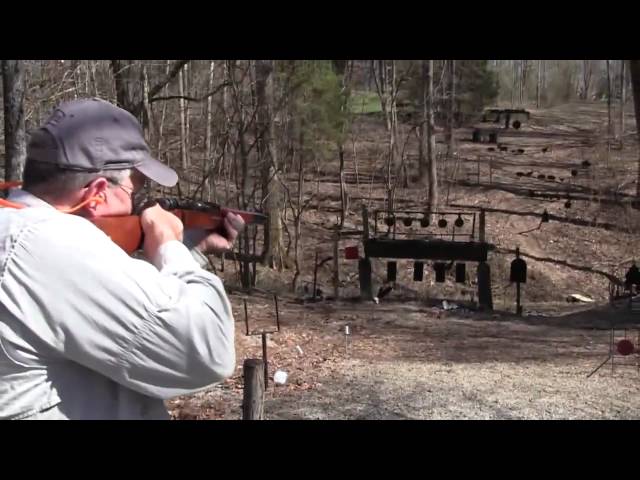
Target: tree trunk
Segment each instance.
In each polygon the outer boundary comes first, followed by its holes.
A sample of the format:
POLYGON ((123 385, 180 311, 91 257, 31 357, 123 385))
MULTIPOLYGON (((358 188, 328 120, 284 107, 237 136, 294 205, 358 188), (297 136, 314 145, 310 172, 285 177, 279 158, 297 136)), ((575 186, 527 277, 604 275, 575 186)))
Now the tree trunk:
POLYGON ((520 105, 524 105, 524 96, 526 84, 527 74, 527 60, 520 60, 520 71, 519 94, 519 101, 520 105))
POLYGON ((344 168, 345 170, 344 151, 344 144, 341 140, 338 145, 339 167, 340 189, 340 196, 341 202, 340 217, 339 226, 342 230, 344 224, 348 207, 347 202, 348 204, 345 179, 345 175, 344 168))
POLYGON ((608 119, 607 126, 607 145, 611 141, 612 133, 611 110, 611 101, 612 91, 611 86, 610 65, 610 61, 606 59, 607 88, 607 121, 608 119))
POLYGON ((512 81, 511 102, 511 107, 514 108, 515 106, 515 99, 517 80, 517 65, 516 60, 512 60, 513 64, 512 73, 512 81))
POLYGON ((301 226, 301 222, 303 210, 304 172, 305 143, 304 128, 304 122, 300 121, 297 153, 298 155, 298 184, 297 207, 294 213, 294 253, 295 271, 292 283, 292 289, 294 293, 297 288, 297 284, 301 271, 300 250, 301 226))
POLYGON ((619 117, 619 136, 622 146, 623 144, 623 140, 625 124, 624 112, 626 91, 625 86, 625 64, 624 60, 620 60, 620 99, 619 110, 620 108, 619 117))
MULTIPOLYGON (((163 102, 160 121, 157 130, 158 134, 157 143, 157 158, 160 159, 162 155, 163 137, 164 124, 166 115, 167 102, 163 102)), ((167 83, 163 89, 163 95, 167 97, 169 87, 167 83)), ((166 71, 168 75, 170 63, 167 59, 166 66, 166 71)), ((170 162, 167 163, 170 165, 170 162)))
MULTIPOLYGON (((247 209, 249 196, 249 149, 247 143, 247 110, 249 103, 242 97, 247 83, 242 81, 247 74, 242 74, 239 84, 237 78, 237 73, 240 62, 232 60, 227 63, 227 72, 228 78, 232 85, 231 96, 237 120, 235 127, 237 134, 234 155, 229 157, 229 162, 227 166, 227 177, 225 183, 225 203, 229 202, 229 187, 231 180, 232 166, 235 171, 236 181, 236 187, 238 183, 238 166, 235 160, 238 152, 240 156, 241 177, 238 192, 238 205, 243 209, 247 209)), ((255 284, 255 276, 251 276, 250 261, 239 262, 241 286, 248 289, 255 284)), ((239 250, 248 255, 250 242, 249 230, 245 229, 239 237, 239 250)), ((268 226, 266 227, 264 240, 266 249, 268 249, 268 226)), ((252 69, 252 63, 247 61, 247 70, 252 69)))
POLYGON ((151 116, 151 106, 149 100, 149 82, 147 73, 146 66, 143 65, 141 72, 141 80, 143 84, 143 108, 141 114, 144 119, 142 123, 144 137, 147 144, 151 145, 152 129, 152 123, 150 122, 151 116))
POLYGON ((427 211, 432 212, 436 207, 438 195, 437 188, 437 166, 434 159, 435 153, 435 143, 433 109, 433 60, 422 60, 422 120, 420 126, 419 161, 420 182, 427 187, 428 206, 427 211))
POLYGON ((116 90, 117 105, 122 108, 128 111, 139 119, 140 110, 143 104, 143 90, 141 80, 140 65, 136 64, 133 60, 111 60, 111 67, 113 72, 116 90))
MULTIPOLYGON (((223 167, 229 164, 231 141, 229 141, 230 135, 230 128, 232 124, 233 116, 230 112, 231 108, 230 95, 231 90, 230 83, 231 85, 232 60, 225 60, 223 63, 223 76, 225 84, 222 91, 222 103, 224 118, 223 138, 225 139, 218 170, 218 177, 221 177, 223 167)), ((213 189, 214 201, 217 201, 217 190, 213 189)), ((215 184, 210 183, 210 187, 215 184)), ((225 183, 225 189, 227 184, 225 183)))
POLYGON ((338 61, 334 61, 334 65, 340 75, 342 76, 341 81, 342 102, 340 106, 340 110, 343 121, 338 143, 338 150, 340 166, 340 189, 341 205, 340 228, 343 228, 348 208, 348 196, 345 179, 344 145, 346 137, 346 120, 343 119, 347 115, 349 104, 349 88, 351 79, 351 75, 353 71, 353 61, 345 61, 343 64, 338 61))
POLYGON ((418 131, 419 137, 418 167, 420 183, 424 186, 427 182, 428 177, 427 170, 427 164, 426 153, 427 149, 426 145, 427 141, 426 135, 427 127, 427 108, 428 86, 429 65, 427 60, 422 60, 421 64, 422 68, 422 96, 421 100, 422 116, 418 131))
POLYGON ((380 60, 371 62, 371 67, 385 122, 385 126, 388 134, 387 144, 388 148, 388 153, 386 169, 387 210, 391 212, 393 209, 393 195, 392 174, 395 170, 396 132, 396 125, 394 124, 395 112, 395 101, 394 97, 395 77, 395 61, 392 60, 389 66, 385 60, 380 60))
POLYGON ((438 201, 437 168, 435 142, 435 129, 433 105, 434 92, 433 85, 433 60, 429 60, 427 71, 427 106, 426 111, 427 121, 426 125, 427 147, 427 167, 429 174, 428 197, 429 213, 437 209, 438 201))
POLYGON ((5 181, 21 181, 26 155, 26 142, 24 108, 25 87, 24 64, 22 60, 2 60, 2 70, 4 109, 4 132, 5 154, 5 181))
POLYGON ((180 122, 180 147, 181 165, 182 169, 186 169, 188 166, 187 147, 186 140, 186 120, 185 116, 186 110, 184 97, 185 93, 184 88, 184 70, 181 70, 179 74, 179 96, 181 97, 179 100, 180 122))
POLYGON ((592 64, 590 60, 584 60, 582 65, 583 67, 583 89, 580 95, 581 100, 585 100, 588 98, 591 80, 592 72, 592 64))
MULTIPOLYGON (((636 121, 636 129, 639 145, 640 143, 640 60, 629 60, 629 67, 631 79, 631 83, 634 105, 636 121)), ((640 154, 638 160, 638 165, 636 187, 636 196, 640 201, 640 154)))
MULTIPOLYGON (((211 144, 211 136, 212 100, 212 95, 207 98, 206 112, 205 116, 206 120, 205 145, 205 157, 203 163, 203 173, 205 177, 205 183, 203 186, 203 193, 207 191, 207 200, 210 201, 210 189, 211 173, 214 169, 214 165, 212 165, 211 144)), ((208 84, 208 88, 207 92, 211 92, 213 90, 213 86, 215 62, 211 59, 210 63, 208 84)))
MULTIPOLYGON (((190 161, 191 143, 190 112, 190 102, 186 100, 184 101, 185 117, 185 145, 186 149, 187 165, 189 166, 191 162, 190 161)), ((191 78, 193 69, 187 64, 183 67, 184 77, 184 96, 190 96, 191 92, 191 78)))
POLYGON ((542 60, 538 60, 537 78, 536 95, 536 108, 539 109, 540 107, 541 101, 541 97, 542 75, 542 60))
POLYGON ((284 268, 283 245, 283 234, 281 220, 281 190, 278 177, 278 166, 273 135, 273 60, 255 60, 257 114, 256 131, 258 152, 260 161, 262 177, 262 201, 266 208, 269 217, 268 234, 268 247, 265 257, 265 263, 272 268, 277 268, 280 272, 284 268))
POLYGON ((448 63, 449 97, 449 112, 446 136, 447 146, 447 157, 449 158, 453 155, 454 147, 454 137, 455 103, 455 60, 449 60, 448 63))

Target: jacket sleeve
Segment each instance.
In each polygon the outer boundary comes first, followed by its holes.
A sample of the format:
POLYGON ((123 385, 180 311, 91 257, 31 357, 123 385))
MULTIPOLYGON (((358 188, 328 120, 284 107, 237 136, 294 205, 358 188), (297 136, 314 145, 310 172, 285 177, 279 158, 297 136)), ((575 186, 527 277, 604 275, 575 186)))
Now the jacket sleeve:
POLYGON ((77 362, 145 395, 164 399, 198 390, 229 377, 235 368, 234 323, 230 304, 220 279, 197 264, 185 246, 178 242, 169 242, 163 246, 154 266, 145 261, 131 258, 98 229, 84 219, 67 215, 29 227, 16 238, 2 278, 1 293, 3 302, 35 334, 52 348, 53 356, 59 355, 77 362))

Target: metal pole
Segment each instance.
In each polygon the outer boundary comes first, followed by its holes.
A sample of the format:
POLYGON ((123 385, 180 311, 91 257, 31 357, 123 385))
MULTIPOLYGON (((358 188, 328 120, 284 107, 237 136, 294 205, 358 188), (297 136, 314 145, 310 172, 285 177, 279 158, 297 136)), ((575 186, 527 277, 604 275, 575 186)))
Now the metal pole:
POLYGON ((275 310, 276 315, 276 319, 277 331, 280 332, 279 312, 278 303, 278 299, 277 295, 274 294, 275 310))
POLYGON ((316 250, 315 255, 314 270, 313 289, 313 298, 315 301, 316 297, 316 287, 317 277, 318 257, 318 253, 316 250))
POLYGON ((262 349, 263 353, 264 371, 264 383, 265 391, 268 387, 268 369, 267 346, 267 336, 266 332, 261 334, 262 338, 262 349))
POLYGON ((614 372, 614 358, 615 354, 614 349, 614 328, 612 328, 610 334, 610 353, 612 368, 612 375, 614 372))
POLYGON ((481 208, 479 215, 479 232, 478 237, 480 242, 484 243, 485 241, 485 231, 486 227, 485 220, 485 211, 481 208))
POLYGON ((245 319, 246 331, 246 335, 249 336, 249 324, 248 319, 247 304, 246 299, 243 299, 244 307, 245 319))

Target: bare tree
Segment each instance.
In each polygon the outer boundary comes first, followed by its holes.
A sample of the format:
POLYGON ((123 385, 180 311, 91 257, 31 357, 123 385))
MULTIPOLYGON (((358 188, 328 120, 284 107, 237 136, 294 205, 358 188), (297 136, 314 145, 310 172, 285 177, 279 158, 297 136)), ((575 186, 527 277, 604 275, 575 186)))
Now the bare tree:
POLYGON ((293 215, 294 227, 294 262, 295 270, 292 282, 292 291, 296 291, 297 287, 297 283, 301 273, 301 255, 300 242, 302 234, 301 222, 303 214, 313 199, 313 194, 306 200, 304 200, 304 190, 305 186, 304 182, 305 162, 307 149, 305 147, 305 136, 304 121, 301 119, 298 131, 298 143, 297 147, 294 151, 294 156, 297 155, 298 164, 297 187, 297 196, 295 205, 291 194, 286 186, 288 203, 293 215))
POLYGON ((579 95, 580 99, 585 100, 588 98, 590 87, 592 75, 592 60, 583 60, 582 65, 582 88, 579 95))
POLYGON ((256 80, 255 84, 257 108, 256 136, 259 159, 262 175, 262 202, 266 207, 269 217, 268 233, 265 239, 265 263, 272 268, 277 268, 280 272, 284 267, 284 252, 282 234, 281 209, 282 197, 278 173, 278 166, 273 135, 273 119, 272 115, 273 109, 273 60, 256 60, 255 65, 256 80))
POLYGON ((26 142, 24 109, 25 87, 25 80, 24 63, 20 60, 2 60, 2 69, 4 113, 5 171, 5 181, 17 181, 21 179, 26 157, 26 142))
MULTIPOLYGON (((140 118, 144 105, 142 63, 132 60, 111 60, 110 64, 114 79, 117 104, 137 117, 140 118)), ((164 76, 157 79, 155 84, 149 88, 148 95, 149 103, 166 98, 155 98, 158 93, 172 80, 176 77, 189 60, 178 60, 173 63, 164 76)))
MULTIPOLYGON (((629 60, 629 66, 634 104, 636 123, 636 128, 639 144, 640 142, 640 60, 629 60)), ((638 165, 636 187, 636 195, 639 200, 640 198, 640 155, 638 161, 638 165)))
POLYGON ((149 102, 149 78, 147 72, 146 66, 142 65, 142 69, 143 95, 143 101, 142 116, 146 119, 143 125, 143 131, 145 140, 149 145, 151 142, 152 131, 153 126, 153 122, 151 122, 151 106, 149 102))
MULTIPOLYGON (((208 200, 210 200, 210 177, 209 172, 215 166, 211 165, 213 160, 212 155, 211 141, 212 133, 212 103, 213 97, 209 96, 207 100, 205 116, 206 121, 205 140, 205 157, 203 163, 203 174, 205 177, 205 183, 203 188, 203 192, 206 191, 208 196, 208 200)), ((209 66, 208 90, 210 93, 213 89, 215 62, 211 59, 209 66)))
POLYGON ((528 76, 529 68, 529 62, 526 60, 520 60, 520 74, 519 91, 520 105, 524 104, 526 91, 526 85, 528 76))
POLYGON ((512 79, 511 100, 511 107, 514 108, 515 104, 515 99, 517 80, 518 76, 517 73, 518 71, 517 64, 516 60, 512 60, 512 79))
POLYGON ((394 187, 393 183, 392 174, 395 170, 397 153, 397 117, 396 102, 398 90, 398 83, 396 77, 396 62, 393 60, 389 61, 381 60, 371 62, 372 72, 378 95, 385 120, 385 124, 388 134, 388 151, 386 172, 387 204, 387 209, 392 212, 394 208, 393 201, 393 191, 394 187))
POLYGON ((536 97, 536 108, 539 109, 541 104, 542 79, 542 73, 543 69, 542 65, 544 61, 542 60, 538 60, 537 71, 536 97))
MULTIPOLYGON (((162 154, 163 140, 163 132, 165 121, 166 115, 167 103, 163 102, 160 118, 157 124, 156 130, 158 133, 156 152, 156 155, 160 158, 162 154)), ((167 83, 162 89, 164 96, 168 96, 168 89, 169 87, 167 83)), ((166 66, 166 73, 168 74, 170 67, 170 63, 167 59, 166 66)))
POLYGON ((184 170, 189 166, 188 158, 187 137, 188 136, 186 121, 186 113, 185 86, 185 74, 184 70, 181 70, 178 77, 179 79, 179 92, 180 130, 180 149, 181 165, 184 170))
POLYGON ((419 170, 421 182, 428 185, 428 204, 429 212, 436 208, 438 199, 437 182, 437 165, 435 159, 435 139, 434 126, 433 103, 433 60, 422 60, 422 119, 419 129, 420 134, 419 153, 419 170))
POLYGON ((447 128, 445 134, 447 145, 447 157, 449 158, 453 155, 454 147, 454 133, 455 111, 455 70, 456 60, 450 60, 447 62, 448 70, 448 95, 449 99, 448 106, 448 117, 447 128))
POLYGON ((606 59, 606 66, 607 88, 607 122, 608 120, 607 127, 607 145, 611 141, 612 133, 611 110, 611 99, 612 93, 611 84, 610 65, 610 61, 606 59))
MULTIPOLYGON (((346 140, 346 134, 347 122, 343 120, 341 130, 338 135, 338 140, 337 144, 339 157, 340 191, 341 201, 341 213, 339 227, 343 229, 348 207, 348 197, 345 179, 345 160, 344 155, 345 153, 344 144, 346 140)), ((343 118, 348 114, 351 77, 353 72, 353 60, 348 62, 342 61, 334 61, 334 67, 339 75, 341 75, 341 87, 342 101, 340 107, 340 111, 343 118)))
POLYGON ((625 64, 624 60, 620 60, 620 86, 619 121, 619 137, 622 146, 623 144, 623 140, 625 124, 624 112, 626 92, 625 75, 625 64))
POLYGON ((426 73, 427 93, 426 123, 427 129, 427 168, 429 172, 429 181, 428 200, 430 212, 437 208, 438 201, 437 168, 435 146, 435 128, 433 106, 433 60, 429 60, 426 73))
POLYGON ((418 169, 420 182, 424 185, 426 185, 428 180, 427 165, 427 127, 426 125, 428 120, 427 108, 428 96, 428 77, 430 74, 428 60, 422 60, 421 64, 422 68, 422 91, 421 102, 422 118, 418 128, 419 142, 418 149, 418 169))
POLYGON ((116 92, 117 105, 139 117, 139 108, 142 104, 143 98, 142 86, 140 82, 140 77, 139 64, 132 60, 111 60, 111 67, 113 72, 116 92))

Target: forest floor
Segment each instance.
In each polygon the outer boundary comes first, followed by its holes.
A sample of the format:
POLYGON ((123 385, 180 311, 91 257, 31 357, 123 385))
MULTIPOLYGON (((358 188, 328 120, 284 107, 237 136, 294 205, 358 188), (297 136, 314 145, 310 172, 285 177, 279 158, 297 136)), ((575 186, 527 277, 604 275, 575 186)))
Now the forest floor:
MULTIPOLYGON (((332 261, 318 270, 318 284, 326 298, 312 303, 301 287, 291 293, 292 268, 281 273, 259 268, 258 287, 279 295, 281 331, 268 336, 270 384, 265 397, 265 416, 269 419, 633 419, 640 418, 640 356, 615 357, 615 369, 609 363, 590 378, 586 377, 608 357, 610 326, 625 328, 637 346, 640 341, 640 315, 632 316, 623 300, 609 305, 609 274, 620 279, 637 254, 640 216, 628 200, 634 192, 638 152, 633 115, 628 111, 622 144, 604 142, 607 125, 606 105, 599 103, 575 103, 548 109, 531 110, 531 119, 518 131, 501 131, 502 152, 495 145, 472 143, 470 126, 456 130, 457 156, 443 164, 441 182, 441 200, 468 213, 487 208, 487 240, 498 247, 490 256, 495 311, 482 313, 470 307, 475 301, 474 266, 468 264, 469 279, 466 284, 436 283, 427 266, 423 283, 413 282, 411 261, 399 262, 395 289, 378 303, 357 301, 357 262, 340 258, 340 301, 331 300, 332 261), (528 264, 528 281, 523 287, 524 316, 514 316, 514 287, 509 282, 509 265, 518 246, 528 264), (277 369, 288 373, 286 384, 275 386, 272 378, 277 369), (573 293, 591 298, 593 302, 571 303, 566 300, 573 293), (552 222, 540 224, 543 210, 552 215, 552 222), (460 307, 445 311, 442 301, 446 299, 460 307)), ((183 419, 237 419, 241 417, 243 359, 261 357, 261 336, 245 336, 243 301, 246 297, 252 329, 271 327, 275 321, 272 296, 260 293, 246 296, 232 288, 238 275, 229 261, 222 276, 230 287, 236 320, 237 374, 206 391, 167 402, 173 417, 183 419)), ((344 228, 361 229, 360 204, 383 209, 384 185, 376 173, 384 170, 385 131, 379 118, 365 114, 356 122, 347 150, 350 208, 344 228)), ((311 285, 315 251, 321 259, 332 254, 331 228, 339 214, 340 198, 336 155, 329 155, 319 168, 322 183, 308 182, 304 193, 315 196, 303 218, 301 286, 311 285)), ((424 189, 412 182, 396 191, 396 209, 420 209, 425 199, 424 189)), ((414 175, 418 141, 405 124, 400 133, 410 175, 414 175)), ((373 261, 375 288, 385 283, 386 268, 383 261, 373 261)), ((340 242, 341 258, 345 246, 358 245, 358 238, 340 242)), ((411 235, 418 226, 405 229, 411 235)))

